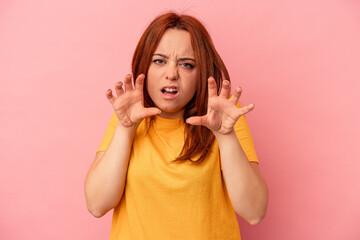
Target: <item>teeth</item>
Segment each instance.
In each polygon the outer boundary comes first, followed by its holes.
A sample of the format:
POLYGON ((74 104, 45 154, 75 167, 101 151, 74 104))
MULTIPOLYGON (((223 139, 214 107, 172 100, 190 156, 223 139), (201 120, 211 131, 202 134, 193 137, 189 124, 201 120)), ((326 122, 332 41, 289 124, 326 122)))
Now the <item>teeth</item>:
POLYGON ((164 88, 165 91, 170 92, 176 92, 177 90, 173 88, 164 88))

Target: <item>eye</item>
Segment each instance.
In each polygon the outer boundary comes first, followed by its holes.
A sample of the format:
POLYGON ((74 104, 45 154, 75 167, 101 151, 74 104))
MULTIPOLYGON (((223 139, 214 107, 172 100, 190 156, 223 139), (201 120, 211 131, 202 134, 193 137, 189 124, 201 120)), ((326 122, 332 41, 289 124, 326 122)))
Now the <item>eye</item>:
POLYGON ((166 62, 161 59, 156 59, 154 60, 153 61, 153 62, 160 65, 160 64, 164 64, 166 62))
POLYGON ((188 69, 193 69, 194 67, 195 66, 189 63, 183 63, 180 65, 188 69))

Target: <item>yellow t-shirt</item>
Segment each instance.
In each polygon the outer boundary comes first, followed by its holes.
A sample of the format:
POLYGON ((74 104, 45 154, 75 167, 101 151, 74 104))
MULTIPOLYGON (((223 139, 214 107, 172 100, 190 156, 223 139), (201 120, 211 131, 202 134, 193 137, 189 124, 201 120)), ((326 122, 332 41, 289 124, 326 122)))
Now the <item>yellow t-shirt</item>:
MULTIPOLYGON (((118 206, 114 208, 110 240, 146 239, 167 240, 203 240, 222 240, 240 240, 240 233, 235 213, 230 201, 222 176, 218 145, 215 139, 211 150, 205 160, 199 165, 195 165, 188 162, 177 164, 172 162, 181 152, 184 142, 184 129, 186 123, 181 119, 167 119, 156 116, 155 120, 149 130, 145 120, 142 121, 136 131, 131 151, 124 192, 118 206)), ((245 116, 241 116, 234 127, 240 143, 249 161, 258 162, 253 143, 246 121, 245 116)), ((114 113, 98 151, 105 151, 110 143, 118 120, 114 113)))

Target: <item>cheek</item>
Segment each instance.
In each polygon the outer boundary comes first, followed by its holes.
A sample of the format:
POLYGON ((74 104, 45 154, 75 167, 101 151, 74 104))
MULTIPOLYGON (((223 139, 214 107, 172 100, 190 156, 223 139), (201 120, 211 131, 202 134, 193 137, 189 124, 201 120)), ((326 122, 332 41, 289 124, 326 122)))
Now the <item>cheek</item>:
POLYGON ((160 77, 159 71, 154 67, 150 67, 148 71, 147 76, 146 86, 148 90, 154 89, 153 88, 156 84, 157 82, 158 84, 158 80, 160 77))
POLYGON ((151 81, 147 81, 146 84, 146 89, 149 95, 151 96, 152 95, 154 90, 154 86, 152 85, 152 81, 150 80, 151 81))
POLYGON ((198 74, 194 73, 191 79, 191 81, 190 85, 192 86, 194 94, 196 91, 198 78, 197 80, 197 75, 198 74))
POLYGON ((195 80, 191 80, 187 85, 188 87, 189 98, 191 98, 195 95, 197 87, 196 84, 197 86, 196 82, 196 78, 195 80))

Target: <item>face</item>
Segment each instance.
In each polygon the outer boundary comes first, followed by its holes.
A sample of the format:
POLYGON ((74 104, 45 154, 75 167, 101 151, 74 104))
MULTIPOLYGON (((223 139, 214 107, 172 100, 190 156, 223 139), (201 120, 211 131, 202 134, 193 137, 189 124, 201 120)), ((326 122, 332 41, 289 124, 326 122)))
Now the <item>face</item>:
POLYGON ((157 107, 162 111, 160 116, 166 118, 182 118, 184 113, 184 108, 193 97, 196 91, 196 81, 197 71, 194 54, 191 43, 190 35, 187 31, 175 29, 167 29, 163 35, 153 55, 152 60, 148 71, 146 85, 148 93, 155 105, 157 107))

